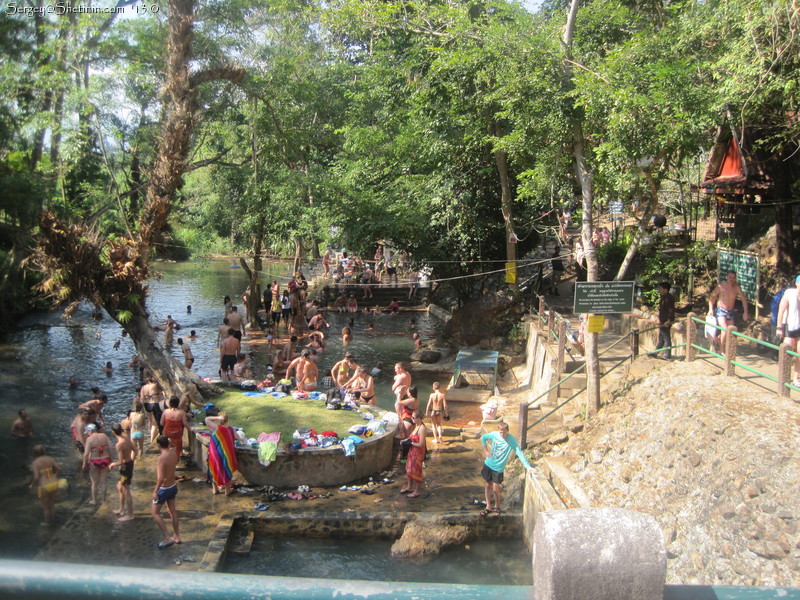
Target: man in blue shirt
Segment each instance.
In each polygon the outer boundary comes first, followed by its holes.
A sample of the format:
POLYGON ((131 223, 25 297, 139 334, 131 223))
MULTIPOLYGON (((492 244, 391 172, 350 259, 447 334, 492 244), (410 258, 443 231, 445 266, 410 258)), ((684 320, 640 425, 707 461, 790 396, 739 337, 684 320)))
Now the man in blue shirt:
POLYGON ((483 517, 491 513, 500 515, 501 487, 504 477, 504 470, 513 450, 527 470, 532 469, 513 435, 509 434, 509 427, 507 423, 500 422, 498 431, 485 434, 481 437, 481 443, 486 457, 481 474, 485 482, 485 488, 486 508, 480 512, 483 517))

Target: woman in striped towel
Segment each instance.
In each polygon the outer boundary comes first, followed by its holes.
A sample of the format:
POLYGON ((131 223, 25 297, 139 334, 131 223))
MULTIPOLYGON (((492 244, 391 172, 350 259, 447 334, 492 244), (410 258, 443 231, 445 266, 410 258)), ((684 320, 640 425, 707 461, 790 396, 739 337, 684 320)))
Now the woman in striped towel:
POLYGON ((226 495, 232 494, 232 476, 238 467, 235 449, 235 437, 233 428, 228 425, 228 417, 226 413, 221 413, 220 415, 207 417, 205 423, 211 431, 211 437, 208 449, 208 472, 211 479, 213 494, 218 494, 223 488, 226 495))

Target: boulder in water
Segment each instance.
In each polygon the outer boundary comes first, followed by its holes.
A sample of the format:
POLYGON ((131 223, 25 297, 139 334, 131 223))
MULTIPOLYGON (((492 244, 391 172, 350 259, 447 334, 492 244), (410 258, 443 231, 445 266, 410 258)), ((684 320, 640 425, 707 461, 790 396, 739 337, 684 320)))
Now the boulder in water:
POLYGON ((469 530, 466 526, 448 524, 438 517, 420 518, 407 524, 401 537, 392 545, 391 552, 393 558, 400 558, 407 559, 416 564, 424 564, 440 553, 442 549, 448 546, 465 542, 469 535, 469 530))

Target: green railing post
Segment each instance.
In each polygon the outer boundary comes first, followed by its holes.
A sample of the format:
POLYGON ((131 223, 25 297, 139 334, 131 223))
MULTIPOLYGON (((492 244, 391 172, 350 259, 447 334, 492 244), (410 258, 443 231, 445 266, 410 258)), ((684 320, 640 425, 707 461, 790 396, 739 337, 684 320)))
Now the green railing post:
POLYGON ((685 334, 686 338, 686 349, 685 362, 691 362, 695 359, 696 353, 696 349, 693 347, 696 340, 697 330, 697 325, 694 319, 697 315, 691 311, 687 316, 686 321, 685 334))
POLYGON ((777 377, 778 381, 778 394, 782 397, 789 397, 791 392, 787 385, 791 380, 791 374, 793 358, 788 355, 788 351, 792 348, 789 344, 781 343, 779 348, 778 369, 777 377))
POLYGON ((725 355, 725 370, 726 376, 735 376, 735 365, 733 364, 736 358, 736 353, 737 343, 736 336, 733 335, 738 329, 734 326, 729 326, 727 329, 727 334, 725 347, 724 351, 725 355))
POLYGON ((547 341, 550 342, 552 341, 553 332, 555 325, 555 313, 552 309, 548 311, 547 334, 547 341))
POLYGON ((639 333, 640 333, 638 328, 633 328, 631 331, 630 343, 630 347, 631 357, 630 355, 631 362, 637 358, 639 354, 639 333))
POLYGON ((527 401, 522 400, 519 404, 519 429, 517 439, 519 445, 523 450, 527 448, 528 411, 529 410, 527 401))

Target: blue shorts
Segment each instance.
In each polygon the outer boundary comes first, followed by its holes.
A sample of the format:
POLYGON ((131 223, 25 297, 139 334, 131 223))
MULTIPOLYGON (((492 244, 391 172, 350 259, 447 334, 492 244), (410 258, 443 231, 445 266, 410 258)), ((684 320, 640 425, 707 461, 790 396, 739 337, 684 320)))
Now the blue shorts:
POLYGON ((729 310, 719 306, 716 309, 715 317, 719 318, 723 318, 730 321, 735 321, 735 313, 733 310, 729 310))
POLYGON ((157 499, 153 500, 152 503, 158 505, 162 505, 167 501, 176 498, 178 492, 177 483, 176 483, 171 486, 166 488, 159 488, 157 492, 157 499))

